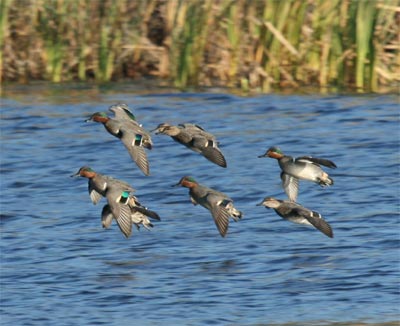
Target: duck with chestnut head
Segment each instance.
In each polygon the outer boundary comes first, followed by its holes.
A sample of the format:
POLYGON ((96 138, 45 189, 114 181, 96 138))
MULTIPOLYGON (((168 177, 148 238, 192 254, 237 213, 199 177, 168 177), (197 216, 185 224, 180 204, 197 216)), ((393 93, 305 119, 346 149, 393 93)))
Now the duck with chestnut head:
POLYGON ((117 104, 112 106, 108 109, 115 114, 114 118, 109 117, 106 112, 97 112, 93 114, 86 121, 91 121, 103 124, 105 128, 108 132, 122 141, 132 159, 146 176, 150 174, 149 165, 145 148, 152 149, 153 144, 149 133, 137 122, 135 117, 126 104, 117 104))
POLYGON ((210 211, 219 232, 223 238, 227 235, 229 223, 229 218, 231 218, 236 222, 243 217, 242 212, 236 209, 233 204, 233 200, 223 193, 200 184, 193 178, 189 176, 184 176, 175 186, 180 186, 189 188, 189 194, 191 202, 195 205, 199 204, 210 211))
POLYGON ((258 156, 261 157, 268 157, 276 159, 282 171, 281 174, 282 185, 286 194, 287 194, 290 200, 296 202, 299 188, 299 180, 307 180, 318 184, 323 187, 333 185, 334 183, 333 179, 321 168, 321 165, 333 169, 337 166, 330 160, 308 156, 304 156, 296 158, 286 155, 278 147, 274 146, 267 150, 265 154, 258 156))
POLYGON ((138 228, 142 226, 148 229, 153 226, 148 217, 153 219, 160 220, 158 214, 141 205, 137 198, 132 193, 136 190, 125 182, 99 173, 87 166, 83 166, 72 177, 80 176, 88 179, 88 188, 90 197, 93 204, 97 204, 104 196, 107 200, 107 204, 102 208, 102 227, 109 228, 114 218, 125 237, 130 237, 132 230, 132 224, 138 228))

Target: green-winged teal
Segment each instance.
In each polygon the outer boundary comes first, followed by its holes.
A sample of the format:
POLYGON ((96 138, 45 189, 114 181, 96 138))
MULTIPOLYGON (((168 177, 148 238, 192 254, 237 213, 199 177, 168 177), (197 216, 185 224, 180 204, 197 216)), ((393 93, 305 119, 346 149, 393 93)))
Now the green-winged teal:
POLYGON ((109 110, 115 114, 115 118, 111 118, 104 112, 97 112, 93 114, 85 121, 92 121, 102 123, 107 131, 114 136, 120 139, 128 151, 133 160, 145 175, 149 175, 149 165, 146 152, 143 148, 152 149, 153 146, 150 134, 138 123, 126 104, 117 104, 110 107, 109 110))
POLYGON ((280 167, 282 171, 281 174, 282 185, 290 200, 295 201, 297 200, 299 185, 299 179, 311 181, 323 186, 329 186, 334 184, 333 180, 326 172, 321 169, 320 165, 322 165, 331 168, 336 168, 336 164, 329 160, 307 156, 295 158, 283 154, 283 153, 279 148, 274 146, 268 149, 265 154, 258 156, 261 157, 268 157, 277 159, 280 167))
POLYGON ((300 224, 311 225, 327 236, 333 238, 333 232, 331 227, 323 218, 319 213, 308 209, 293 201, 281 200, 270 197, 266 197, 261 203, 257 204, 259 206, 263 206, 274 209, 277 214, 283 218, 294 223, 300 224))
POLYGON ((197 125, 189 123, 180 124, 176 126, 165 123, 160 123, 154 131, 158 134, 164 134, 169 136, 177 142, 182 144, 192 150, 201 154, 210 161, 222 167, 226 167, 227 165, 226 161, 221 151, 218 147, 218 143, 215 136, 207 132, 201 127, 197 125))
POLYGON ((108 204, 103 207, 102 214, 102 225, 107 228, 111 225, 112 219, 116 219, 118 226, 125 237, 129 237, 131 234, 133 222, 139 229, 140 224, 147 228, 152 226, 147 217, 159 220, 158 214, 148 209, 140 204, 136 197, 130 194, 135 191, 128 183, 96 172, 89 167, 85 166, 79 169, 79 171, 71 176, 79 176, 88 178, 88 188, 90 197, 93 204, 97 204, 102 197, 106 197, 108 204))
POLYGON ((199 204, 209 210, 211 213, 215 223, 222 237, 225 237, 227 233, 229 224, 229 216, 236 222, 242 217, 242 213, 233 206, 233 201, 225 194, 202 185, 195 181, 192 177, 185 176, 174 186, 182 186, 188 188, 191 201, 194 205, 199 204))

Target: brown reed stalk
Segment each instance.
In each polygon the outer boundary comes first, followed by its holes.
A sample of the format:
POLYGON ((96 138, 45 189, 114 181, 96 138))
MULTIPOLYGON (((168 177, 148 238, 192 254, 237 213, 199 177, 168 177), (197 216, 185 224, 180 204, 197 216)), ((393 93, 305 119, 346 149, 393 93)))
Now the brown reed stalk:
MULTIPOLYGON (((8 25, 8 13, 10 8, 11 2, 11 0, 4 0, 0 2, 0 84, 2 83, 3 79, 3 68, 2 70, 3 65, 4 45, 5 40, 9 37, 8 32, 9 34, 8 25)), ((1 90, 0 88, 0 92, 1 94, 1 90)))
POLYGON ((110 0, 95 1, 89 0, 1 0, 0 5, 0 61, 1 67, 0 80, 26 80, 30 78, 42 78, 56 82, 92 78, 99 82, 134 76, 149 75, 168 77, 176 86, 183 87, 200 84, 238 86, 269 92, 276 87, 297 87, 303 85, 357 87, 362 90, 379 90, 382 86, 394 84, 400 79, 400 33, 398 21, 400 9, 400 0, 259 0, 255 1, 239 0, 110 0), (156 17, 156 25, 149 23, 156 17))

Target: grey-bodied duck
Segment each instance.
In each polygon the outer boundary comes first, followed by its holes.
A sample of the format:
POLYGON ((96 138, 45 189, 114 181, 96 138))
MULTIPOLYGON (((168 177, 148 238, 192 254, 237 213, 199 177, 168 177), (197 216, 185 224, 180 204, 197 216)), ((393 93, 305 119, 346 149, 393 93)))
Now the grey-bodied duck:
POLYGON ((304 207, 299 204, 292 201, 282 200, 276 199, 272 197, 265 197, 263 201, 256 205, 274 209, 277 214, 283 218, 294 223, 314 226, 318 230, 327 236, 333 239, 333 232, 331 227, 323 218, 319 213, 304 207))
POLYGON ((175 186, 180 186, 188 188, 191 201, 194 205, 198 204, 204 207, 210 211, 219 232, 222 237, 226 236, 228 229, 230 216, 235 222, 242 218, 242 212, 238 210, 234 207, 232 199, 223 193, 200 184, 196 180, 189 176, 184 176, 175 186))
POLYGON ((97 112, 93 114, 85 121, 92 121, 102 123, 107 131, 114 136, 120 139, 128 151, 132 159, 146 176, 150 174, 149 165, 145 148, 152 149, 153 144, 149 133, 137 122, 135 117, 127 105, 122 103, 120 104, 113 105, 108 109, 115 114, 114 118, 109 117, 106 112, 97 112))
POLYGON ((226 168, 227 164, 224 156, 218 146, 219 144, 217 141, 215 136, 206 131, 199 125, 188 123, 180 124, 176 126, 165 123, 161 123, 153 130, 157 134, 164 134, 169 136, 177 142, 182 144, 192 150, 203 155, 208 160, 222 167, 226 168))
POLYGON ((125 182, 96 172, 88 166, 83 166, 73 176, 79 176, 88 178, 88 188, 90 197, 93 204, 97 204, 102 197, 106 197, 108 203, 102 208, 102 224, 104 228, 108 228, 111 224, 112 220, 115 219, 121 231, 125 237, 130 237, 132 230, 132 223, 138 228, 142 225, 146 228, 152 227, 152 224, 147 217, 154 219, 160 220, 158 214, 148 209, 140 204, 136 197, 131 194, 136 190, 125 182))
POLYGON ((286 155, 277 147, 273 146, 267 150, 265 154, 258 156, 261 157, 268 157, 277 159, 280 167, 282 171, 281 174, 282 185, 286 194, 287 194, 290 200, 296 202, 299 188, 299 180, 306 180, 314 182, 322 186, 328 186, 333 185, 334 181, 326 172, 322 170, 321 165, 331 168, 336 168, 336 164, 329 160, 307 156, 295 158, 286 155))

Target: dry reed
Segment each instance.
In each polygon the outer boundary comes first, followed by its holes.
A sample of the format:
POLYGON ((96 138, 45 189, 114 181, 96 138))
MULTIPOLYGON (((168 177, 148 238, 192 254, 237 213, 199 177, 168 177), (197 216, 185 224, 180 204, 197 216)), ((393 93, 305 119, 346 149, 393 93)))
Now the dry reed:
POLYGON ((180 88, 195 85, 240 87, 244 90, 258 90, 267 92, 274 88, 306 86, 352 88, 363 91, 381 91, 400 82, 400 0, 330 0, 260 0, 256 1, 236 0, 105 0, 101 1, 81 0, 1 0, 0 5, 0 80, 24 82, 31 80, 45 80, 56 82, 93 80, 99 82, 113 81, 150 75, 165 78, 180 88))

